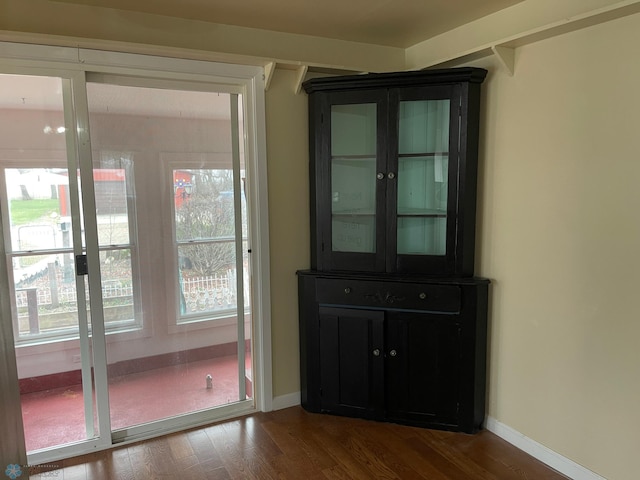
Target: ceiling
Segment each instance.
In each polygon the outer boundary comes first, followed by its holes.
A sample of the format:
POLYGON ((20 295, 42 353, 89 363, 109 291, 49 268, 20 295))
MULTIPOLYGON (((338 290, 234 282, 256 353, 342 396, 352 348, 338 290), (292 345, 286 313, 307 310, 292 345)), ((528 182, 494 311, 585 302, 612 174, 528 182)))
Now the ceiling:
POLYGON ((52 0, 60 2, 102 7, 197 20, 220 24, 246 27, 350 41, 405 48, 467 23, 518 3, 523 0, 52 0))

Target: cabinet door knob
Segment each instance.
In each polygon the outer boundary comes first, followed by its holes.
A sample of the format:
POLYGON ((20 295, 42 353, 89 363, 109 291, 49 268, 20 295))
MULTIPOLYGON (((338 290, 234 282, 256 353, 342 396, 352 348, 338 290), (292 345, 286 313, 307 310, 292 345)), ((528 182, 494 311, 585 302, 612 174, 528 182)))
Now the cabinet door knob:
POLYGON ((372 353, 373 353, 373 355, 377 357, 380 356, 380 350, 378 349, 374 349, 372 353))
POLYGON ((389 173, 387 174, 389 175, 387 175, 389 179, 394 179, 395 177, 395 173, 391 172, 389 173))
POLYGON ((377 179, 380 180, 384 179, 385 175, 384 173, 380 172, 377 175, 377 179))
POLYGON ((346 287, 344 290, 345 295, 346 294, 350 294, 351 293, 351 289, 350 287, 346 287))
POLYGON ((419 298, 423 300, 426 299, 427 296, 426 293, 422 292, 419 294, 419 298))
POLYGON ((397 351, 394 349, 389 352, 389 354, 392 358, 393 357, 397 356, 397 351))

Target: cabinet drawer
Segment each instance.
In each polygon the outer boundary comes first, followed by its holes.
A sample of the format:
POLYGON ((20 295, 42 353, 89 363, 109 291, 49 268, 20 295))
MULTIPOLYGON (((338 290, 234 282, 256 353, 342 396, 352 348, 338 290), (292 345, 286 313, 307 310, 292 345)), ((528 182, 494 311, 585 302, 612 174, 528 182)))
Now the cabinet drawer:
POLYGON ((361 280, 318 278, 316 285, 316 301, 321 304, 348 305, 370 307, 405 309, 451 313, 456 313, 460 311, 461 297, 460 287, 451 285, 438 285, 414 283, 365 281, 361 280))

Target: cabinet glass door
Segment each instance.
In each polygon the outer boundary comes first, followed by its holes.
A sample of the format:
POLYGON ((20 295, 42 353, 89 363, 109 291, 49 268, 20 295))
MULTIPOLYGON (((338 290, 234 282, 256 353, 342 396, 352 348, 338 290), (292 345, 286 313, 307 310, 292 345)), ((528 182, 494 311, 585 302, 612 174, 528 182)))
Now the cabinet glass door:
POLYGON ((399 102, 397 214, 397 254, 446 256, 447 232, 447 211, 448 195, 450 99, 439 99, 437 100, 403 101, 399 102))
POLYGON ((331 105, 331 214, 332 252, 376 253, 376 190, 377 138, 377 103, 331 105))

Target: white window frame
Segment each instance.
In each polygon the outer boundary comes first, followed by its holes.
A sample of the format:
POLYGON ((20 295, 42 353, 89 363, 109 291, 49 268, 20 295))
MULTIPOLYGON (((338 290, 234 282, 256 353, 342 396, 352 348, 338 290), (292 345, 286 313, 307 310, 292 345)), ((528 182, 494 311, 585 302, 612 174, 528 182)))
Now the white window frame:
MULTIPOLYGON (((179 276, 178 267, 178 247, 190 245, 190 242, 178 241, 176 232, 175 215, 175 204, 172 197, 167 209, 169 216, 166 220, 170 223, 171 235, 171 241, 166 243, 167 256, 172 259, 171 268, 167 270, 167 292, 174 292, 174 295, 167 299, 169 311, 175 312, 175 317, 170 317, 169 331, 173 333, 184 330, 207 328, 214 322, 219 325, 226 325, 233 324, 237 317, 237 305, 232 307, 215 312, 206 312, 202 314, 184 314, 180 313, 179 296, 180 292, 177 280, 179 276)), ((164 162, 165 177, 166 181, 172 181, 174 171, 179 170, 230 170, 231 163, 217 164, 213 158, 207 162, 189 159, 187 154, 187 159, 182 161, 172 161, 164 162)), ((217 240, 227 242, 235 246, 235 236, 227 240, 217 239, 206 239, 201 243, 213 243, 217 240)), ((249 241, 248 234, 242 238, 243 243, 249 241)), ((251 307, 245 307, 245 313, 250 313, 251 307)), ((248 297, 249 292, 245 288, 244 296, 248 297)), ((244 271, 236 273, 244 275, 244 271)))
MULTIPOLYGON (((4 182, 4 169, 29 168, 33 169, 42 168, 50 168, 55 165, 66 170, 66 160, 32 159, 26 160, 5 159, 0 157, 0 168, 3 172, 0 176, 3 180, 0 190, 0 198, 3 210, 6 231, 9 232, 9 202, 4 182)), ((118 335, 118 340, 122 340, 122 335, 130 336, 134 334, 137 338, 144 328, 143 310, 141 304, 140 289, 138 285, 133 287, 134 318, 123 321, 116 324, 105 324, 105 332, 107 336, 118 335)), ((77 341, 79 335, 78 326, 61 329, 55 332, 42 332, 25 336, 20 336, 18 331, 14 331, 14 338, 16 347, 20 348, 36 346, 40 344, 77 341)), ((139 282, 138 270, 137 245, 135 226, 135 205, 128 199, 129 245, 117 245, 115 249, 127 249, 131 251, 132 276, 132 282, 139 282)), ((29 252, 15 251, 10 247, 7 254, 7 259, 28 255, 33 256, 43 254, 40 249, 29 252)), ((16 291, 14 285, 10 285, 10 302, 14 319, 14 330, 17 316, 16 291)), ((67 250, 67 253, 73 253, 73 247, 63 248, 59 247, 50 250, 67 250)), ((127 171, 127 181, 133 181, 133 171, 127 171)), ((111 246, 99 247, 99 251, 112 250, 111 246)), ((13 269, 8 267, 9 275, 13 277, 13 269)), ((6 234, 4 239, 10 241, 10 235, 6 234)), ((127 188, 134 188, 128 184, 127 188)))
MULTIPOLYGON (((129 158, 128 165, 124 166, 127 195, 127 220, 129 240, 128 244, 119 244, 99 246, 99 252, 114 250, 129 250, 131 259, 132 294, 133 300, 134 318, 121 321, 117 324, 107 324, 105 319, 105 329, 107 335, 138 332, 145 330, 144 313, 142 302, 140 279, 140 267, 139 246, 137 234, 137 206, 135 200, 135 189, 134 160, 129 158)), ((94 171, 97 164, 102 168, 103 158, 109 154, 126 155, 131 157, 131 152, 126 151, 106 150, 94 153, 94 171), (96 154, 101 158, 96 164, 96 154)), ((147 327, 146 335, 150 334, 147 327)), ((103 303, 105 298, 103 294, 103 303)))

